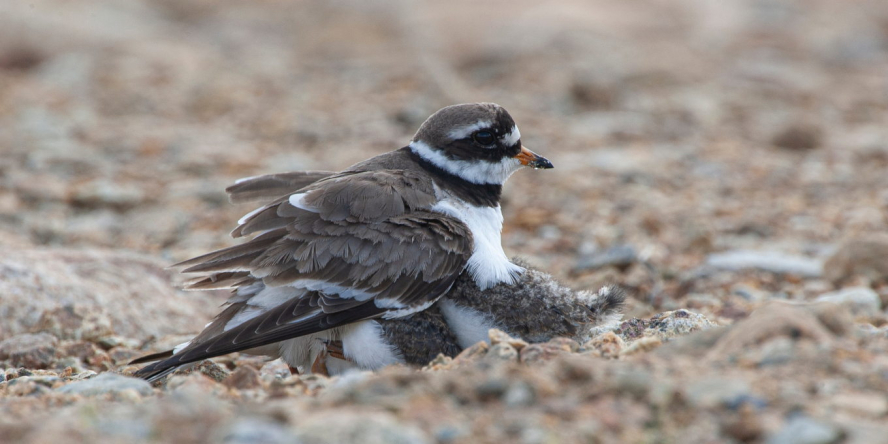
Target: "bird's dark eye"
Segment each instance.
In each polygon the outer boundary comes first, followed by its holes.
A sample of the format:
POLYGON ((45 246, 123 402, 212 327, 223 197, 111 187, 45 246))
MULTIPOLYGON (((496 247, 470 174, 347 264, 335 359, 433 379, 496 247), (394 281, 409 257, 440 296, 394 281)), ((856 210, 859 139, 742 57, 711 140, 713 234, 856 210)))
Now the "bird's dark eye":
POLYGON ((480 144, 485 146, 489 146, 494 144, 496 140, 494 134, 490 131, 482 130, 484 131, 479 131, 474 133, 472 137, 474 141, 480 144))

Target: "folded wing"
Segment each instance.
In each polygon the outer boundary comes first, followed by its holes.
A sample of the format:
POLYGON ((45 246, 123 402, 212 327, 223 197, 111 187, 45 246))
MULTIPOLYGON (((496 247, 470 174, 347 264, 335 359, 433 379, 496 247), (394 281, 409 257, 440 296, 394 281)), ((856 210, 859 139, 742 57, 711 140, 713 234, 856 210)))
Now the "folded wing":
POLYGON ((352 173, 326 177, 300 189, 298 193, 280 198, 243 218, 234 234, 240 236, 257 233, 254 238, 242 244, 207 254, 181 263, 187 273, 200 273, 204 275, 187 285, 191 289, 230 288, 235 291, 234 302, 190 344, 167 359, 140 370, 137 375, 150 378, 182 364, 269 344, 333 328, 362 320, 380 317, 389 319, 405 316, 427 308, 446 292, 464 269, 473 245, 471 232, 457 219, 429 210, 435 200, 433 186, 407 170, 352 173), (240 318, 231 310, 252 301, 237 299, 238 291, 249 295, 258 282, 265 288, 289 288, 297 296, 252 305, 262 308, 240 318))

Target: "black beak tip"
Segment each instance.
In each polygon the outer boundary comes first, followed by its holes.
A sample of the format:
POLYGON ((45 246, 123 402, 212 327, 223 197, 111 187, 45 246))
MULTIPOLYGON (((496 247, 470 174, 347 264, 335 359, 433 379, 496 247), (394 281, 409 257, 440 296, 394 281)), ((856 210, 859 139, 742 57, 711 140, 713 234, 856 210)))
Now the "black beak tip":
POLYGON ((554 168, 554 166, 548 159, 541 157, 540 157, 534 161, 532 165, 534 169, 550 169, 554 168))

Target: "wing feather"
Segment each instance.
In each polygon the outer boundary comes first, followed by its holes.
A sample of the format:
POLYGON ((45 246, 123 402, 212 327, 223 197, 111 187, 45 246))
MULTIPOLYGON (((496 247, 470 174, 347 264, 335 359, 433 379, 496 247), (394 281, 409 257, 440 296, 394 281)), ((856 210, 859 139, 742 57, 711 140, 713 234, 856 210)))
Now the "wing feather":
MULTIPOLYGON (((285 195, 244 219, 235 232, 242 235, 265 229, 271 229, 242 244, 214 252, 180 263, 188 267, 185 272, 208 273, 191 284, 190 288, 211 288, 256 285, 258 280, 267 287, 295 286, 305 291, 236 326, 211 325, 214 334, 201 334, 196 341, 171 357, 141 370, 137 375, 150 378, 164 373, 168 368, 212 357, 265 345, 375 317, 396 318, 427 307, 445 293, 462 273, 471 254, 473 242, 471 233, 464 223, 450 216, 429 211, 436 200, 433 184, 410 171, 381 170, 345 173, 324 178, 299 189, 298 208, 285 195)), ((280 178, 251 179, 235 186, 234 192, 246 196, 263 183, 274 189, 280 178)), ((239 309, 249 304, 249 299, 238 299, 239 309)))
POLYGON ((243 179, 225 189, 232 203, 241 203, 262 200, 274 200, 293 193, 302 188, 336 173, 327 171, 300 171, 294 172, 266 175, 243 179))

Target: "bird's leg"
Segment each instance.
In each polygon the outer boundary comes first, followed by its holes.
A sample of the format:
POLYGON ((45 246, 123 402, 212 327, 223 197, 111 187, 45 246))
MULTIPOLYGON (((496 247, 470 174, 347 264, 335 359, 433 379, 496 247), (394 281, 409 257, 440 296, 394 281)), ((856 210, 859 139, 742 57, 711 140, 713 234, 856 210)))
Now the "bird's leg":
POLYGON ((327 342, 326 347, 327 353, 332 357, 348 361, 348 360, 344 354, 344 350, 343 345, 341 340, 335 340, 333 341, 327 342))
POLYGON ((317 374, 325 376, 329 376, 329 372, 327 368, 327 356, 328 356, 326 348, 323 348, 318 354, 316 358, 311 367, 312 374, 317 374))
POLYGON ((293 375, 298 376, 300 373, 297 367, 292 366, 288 365, 288 368, 292 376, 293 375))
POLYGON ((326 340, 321 340, 324 345, 322 350, 319 353, 311 367, 312 373, 327 376, 329 376, 329 372, 327 366, 327 358, 331 357, 344 360, 349 361, 344 354, 344 348, 341 340, 334 340, 330 341, 326 340))

